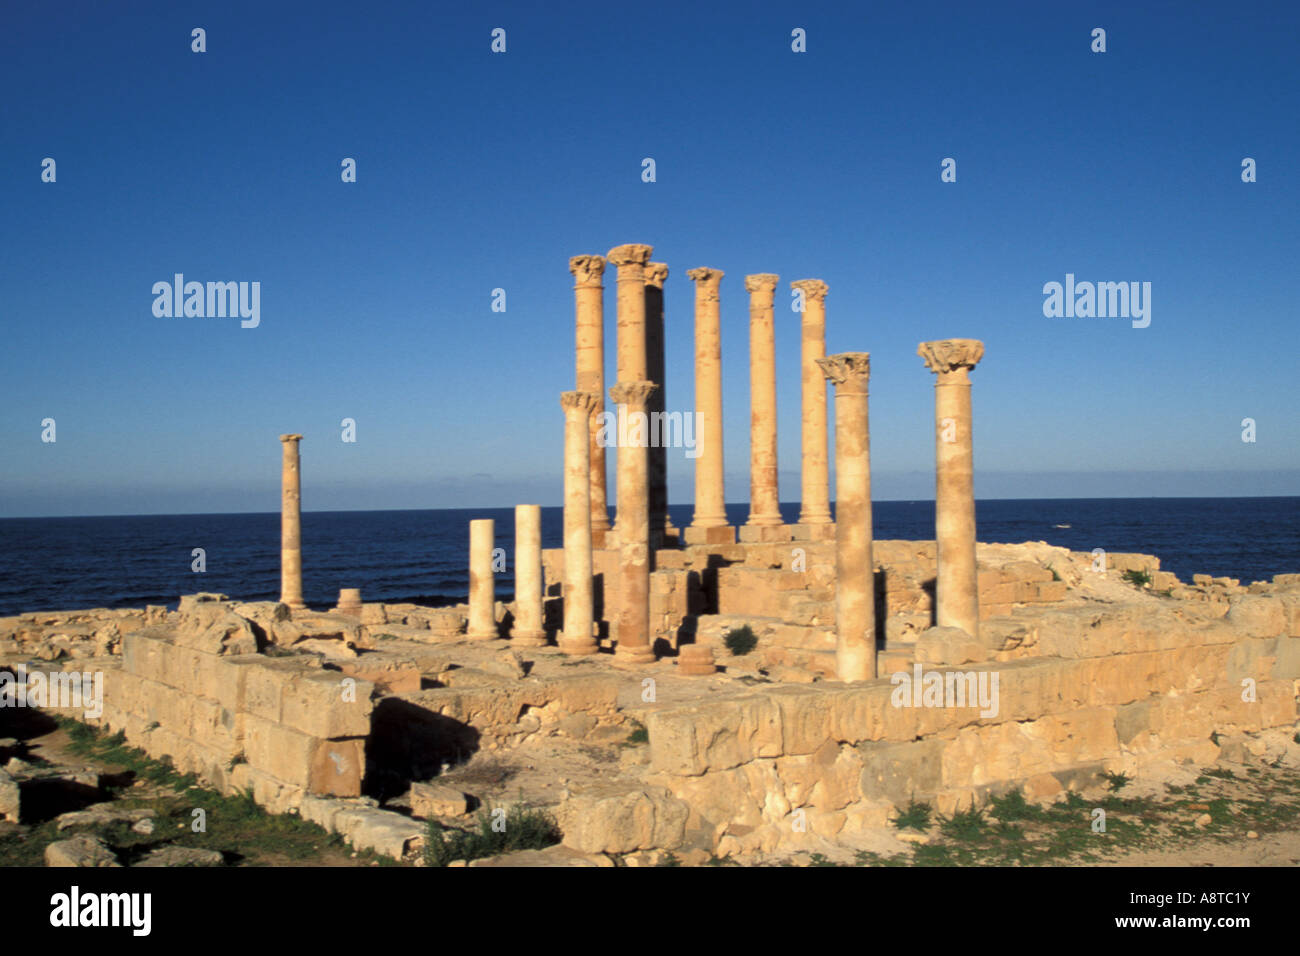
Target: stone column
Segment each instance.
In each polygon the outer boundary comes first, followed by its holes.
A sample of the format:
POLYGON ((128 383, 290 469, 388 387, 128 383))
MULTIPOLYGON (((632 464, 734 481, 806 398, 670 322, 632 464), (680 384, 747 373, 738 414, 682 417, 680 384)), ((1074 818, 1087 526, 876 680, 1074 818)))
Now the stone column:
POLYGON ((656 385, 645 380, 628 382, 621 381, 609 390, 613 402, 626 408, 627 422, 626 434, 620 434, 617 457, 618 528, 620 552, 617 623, 616 663, 641 664, 655 660, 649 626, 649 537, 647 420, 646 416, 647 402, 656 385))
POLYGON ((581 655, 598 653, 598 644, 593 635, 594 621, 592 539, 592 509, 590 504, 589 425, 591 412, 604 402, 588 391, 562 392, 561 401, 565 417, 563 632, 556 643, 566 654, 581 655))
POLYGON ((875 603, 868 407, 869 353, 841 353, 817 361, 825 376, 835 387, 836 469, 836 644, 837 678, 842 681, 873 680, 877 675, 875 603))
MULTIPOLYGON (((606 257, 608 262, 617 267, 617 317, 616 356, 617 382, 646 381, 648 374, 646 330, 645 269, 653 250, 652 246, 641 244, 624 244, 611 249, 606 257)), ((617 501, 615 531, 606 537, 606 546, 616 546, 621 520, 618 514, 623 502, 617 501)), ((620 482, 616 476, 616 489, 620 482)))
POLYGON ((755 274, 746 277, 745 284, 750 296, 751 481, 749 517, 746 526, 739 530, 742 541, 789 540, 789 531, 784 525, 779 506, 774 318, 774 293, 779 277, 774 274, 755 274))
MULTIPOLYGON (((666 264, 650 262, 645 269, 647 368, 646 379, 659 386, 649 399, 648 409, 653 421, 663 421, 663 414, 666 410, 666 390, 665 322, 663 286, 669 271, 666 264)), ((664 435, 661 440, 652 442, 649 451, 649 496, 651 543, 652 550, 678 544, 679 532, 672 524, 668 514, 667 463, 668 450, 664 435)))
POLYGON ((601 424, 600 412, 604 409, 604 372, 603 287, 602 278, 606 263, 604 257, 596 255, 583 255, 570 258, 569 267, 575 278, 576 346, 576 390, 595 394, 597 404, 590 418, 590 501, 593 539, 597 547, 603 546, 605 533, 610 529, 607 504, 605 448, 597 439, 601 424))
POLYGON ((695 283, 695 398, 696 412, 695 509, 692 524, 686 530, 686 542, 694 544, 735 543, 735 529, 726 524, 722 424, 722 399, 719 286, 724 273, 718 269, 696 268, 686 273, 695 283))
POLYGON ((292 610, 304 609, 302 585, 301 536, 301 488, 299 443, 303 436, 299 434, 285 434, 280 436, 282 451, 281 591, 280 601, 292 610))
POLYGON ((971 339, 954 339, 920 343, 918 353, 936 376, 936 538, 937 564, 936 599, 936 625, 961 628, 975 638, 978 632, 979 610, 976 562, 976 535, 973 478, 972 416, 969 372, 983 357, 984 343, 971 339))
POLYGON ((548 642, 543 624, 543 596, 541 530, 541 507, 537 505, 517 505, 515 510, 515 611, 510 639, 522 646, 542 646, 548 642))
POLYGON ((470 521, 469 600, 469 611, 467 633, 468 638, 485 640, 500 637, 495 618, 495 594, 492 556, 494 545, 494 519, 476 519, 470 521))
POLYGON ((791 282, 792 288, 804 291, 804 310, 802 314, 801 379, 802 385, 802 497, 798 536, 815 538, 828 537, 834 530, 815 527, 830 525, 827 409, 825 380, 816 360, 825 357, 825 297, 829 288, 823 280, 809 279, 791 282))

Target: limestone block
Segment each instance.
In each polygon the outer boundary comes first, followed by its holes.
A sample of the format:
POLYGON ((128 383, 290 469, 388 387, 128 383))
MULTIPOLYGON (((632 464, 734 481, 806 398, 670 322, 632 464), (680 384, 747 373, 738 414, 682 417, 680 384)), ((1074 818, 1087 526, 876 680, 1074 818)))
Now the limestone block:
POLYGON ((192 613, 182 612, 181 620, 175 631, 174 644, 212 654, 227 655, 252 654, 258 651, 257 637, 250 621, 234 612, 229 605, 223 602, 202 602, 195 605, 192 613))
POLYGON ((989 646, 987 640, 972 636, 962 629, 954 627, 930 627, 920 634, 915 645, 915 660, 921 663, 955 665, 986 661, 993 656, 994 648, 989 646))
POLYGON ((625 782, 596 784, 580 793, 570 795, 559 807, 556 813, 557 822, 564 834, 563 844, 585 853, 625 853, 645 849, 672 849, 682 842, 690 809, 686 803, 676 798, 664 787, 630 785, 625 782))
POLYGON ((461 791, 453 787, 435 783, 416 782, 411 784, 409 796, 412 815, 419 818, 456 817, 469 813, 470 799, 461 791))
POLYGON ((359 849, 366 849, 399 860, 417 854, 424 847, 425 829, 423 825, 399 814, 370 807, 358 806, 340 810, 333 818, 334 829, 349 843, 359 849))
POLYGON ((420 690, 421 684, 421 671, 414 661, 387 659, 376 661, 364 657, 357 661, 341 662, 338 666, 341 673, 356 679, 369 682, 385 693, 397 694, 420 690))
POLYGON ((373 684, 367 681, 345 676, 338 671, 310 670, 295 674, 281 688, 281 702, 280 719, 286 726, 312 736, 331 738, 365 736, 370 734, 373 684))
POLYGON ((44 856, 46 867, 121 867, 115 855, 101 839, 86 835, 51 843, 45 848, 44 856))
POLYGON ((1240 628, 1252 637, 1263 638, 1278 636, 1288 632, 1287 612, 1282 602, 1267 597, 1255 595, 1232 597, 1226 618, 1228 623, 1240 628))
POLYGON ((245 717, 244 749, 249 765, 284 782, 318 795, 357 796, 361 791, 361 781, 364 770, 364 740, 359 738, 340 740, 323 740, 251 714, 245 717))

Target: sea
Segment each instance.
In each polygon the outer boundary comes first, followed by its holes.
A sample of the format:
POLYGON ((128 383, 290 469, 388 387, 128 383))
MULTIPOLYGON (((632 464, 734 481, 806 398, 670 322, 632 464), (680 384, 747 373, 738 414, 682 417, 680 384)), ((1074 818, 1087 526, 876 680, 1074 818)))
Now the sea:
MULTIPOLYGON (((279 513, 0 518, 0 615, 99 607, 176 606, 180 594, 217 591, 248 602, 279 598, 279 513), (195 549, 202 549, 204 570, 196 571, 195 549)), ((1243 584, 1300 571, 1300 497, 1192 498, 977 500, 978 539, 983 542, 1043 541, 1078 551, 1139 552, 1159 556, 1162 568, 1189 582, 1194 572, 1240 579, 1243 584)), ((513 508, 308 512, 302 515, 304 597, 310 607, 332 607, 342 587, 358 587, 365 601, 412 602, 437 606, 467 601, 469 520, 495 518, 496 545, 513 556, 513 508)), ((875 539, 932 539, 934 524, 933 500, 874 502, 873 521, 875 539)), ((562 508, 542 508, 543 547, 562 546, 562 508)), ((512 598, 512 574, 497 574, 498 598, 512 598)), ((675 526, 690 524, 691 506, 669 508, 675 526)), ((742 503, 726 508, 732 524, 743 524, 749 507, 742 503)), ((796 521, 799 505, 782 504, 785 520, 796 521)))

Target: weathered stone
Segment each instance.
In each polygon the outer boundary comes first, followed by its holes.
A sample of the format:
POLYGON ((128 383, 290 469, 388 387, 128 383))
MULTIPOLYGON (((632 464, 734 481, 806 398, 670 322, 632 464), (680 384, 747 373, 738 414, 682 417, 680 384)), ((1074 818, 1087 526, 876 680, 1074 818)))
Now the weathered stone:
POLYGON ((45 865, 51 867, 117 867, 121 866, 112 850, 99 838, 91 836, 80 836, 50 843, 44 850, 45 865))
POLYGON ((205 867, 220 866, 224 864, 224 858, 220 852, 205 849, 176 846, 166 846, 152 851, 134 866, 141 867, 205 867))
POLYGON ((6 770, 0 768, 0 820, 17 823, 20 819, 20 788, 18 784, 6 770))
POLYGON ((469 812, 470 802, 466 794, 452 787, 435 783, 416 782, 411 784, 409 797, 412 814, 420 818, 455 817, 462 816, 469 812))
POLYGON ((564 834, 564 844, 585 853, 623 853, 652 848, 673 848, 682 841, 690 807, 663 787, 630 786, 624 782, 596 785, 565 800, 556 811, 557 821, 564 834))

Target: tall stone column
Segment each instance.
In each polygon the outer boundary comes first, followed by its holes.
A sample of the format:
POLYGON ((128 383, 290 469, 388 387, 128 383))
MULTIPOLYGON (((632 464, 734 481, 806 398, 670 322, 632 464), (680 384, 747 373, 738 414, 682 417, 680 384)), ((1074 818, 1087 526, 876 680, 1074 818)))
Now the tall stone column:
POLYGON ((541 646, 547 643, 543 614, 542 553, 541 538, 541 507, 537 505, 517 505, 515 511, 515 612, 510 639, 522 646, 541 646))
POLYGON ((303 436, 299 434, 286 434, 279 436, 282 444, 281 596, 279 601, 293 610, 304 609, 302 585, 301 534, 301 488, 299 443, 303 436))
MULTIPOLYGON (((617 321, 616 354, 617 382, 646 381, 648 373, 646 326, 645 271, 654 247, 642 244, 624 244, 611 249, 606 257, 608 262, 617 267, 617 321)), ((607 546, 616 545, 620 530, 622 501, 617 501, 615 530, 605 538, 607 546)), ((616 488, 621 486, 616 476, 616 488)))
POLYGON ((754 274, 746 277, 745 284, 750 296, 750 380, 751 418, 750 513, 746 526, 740 529, 741 541, 788 540, 789 534, 779 510, 774 312, 774 293, 779 277, 774 274, 754 274))
MULTIPOLYGON (((666 409, 666 378, 664 286, 669 271, 666 264, 650 262, 645 269, 646 330, 647 352, 647 379, 658 386, 649 399, 648 409, 653 421, 663 422, 666 409)), ((649 451, 649 496, 651 543, 652 551, 658 548, 677 545, 680 531, 672 524, 668 514, 667 461, 668 450, 665 436, 660 434, 660 440, 652 441, 649 451)))
POLYGON ((686 530, 686 541, 692 544, 735 543, 735 529, 726 523, 722 426, 722 398, 719 285, 724 273, 718 269, 696 268, 686 273, 695 283, 695 396, 696 412, 695 509, 692 523, 686 530))
POLYGON ((801 376, 802 388, 802 497, 798 537, 829 537, 828 529, 814 527, 830 525, 828 442, 826 382, 816 360, 825 357, 825 297, 829 288, 822 279, 795 280, 791 286, 804 292, 804 310, 802 314, 801 376))
POLYGON ((977 637, 979 620, 976 550, 970 370, 983 358, 984 343, 971 339, 952 339, 921 343, 917 351, 931 371, 936 373, 936 545, 937 556, 936 625, 960 628, 977 637))
POLYGON ((593 635, 594 619, 592 537, 592 511, 590 503, 589 426, 591 414, 604 401, 588 391, 567 391, 560 396, 565 418, 563 631, 557 642, 561 650, 570 655, 597 654, 598 644, 593 635))
POLYGON ((626 407, 627 435, 620 434, 617 457, 618 530, 620 549, 617 625, 616 662, 627 664, 641 664, 654 660, 649 623, 649 536, 647 420, 646 413, 648 399, 656 387, 653 382, 643 381, 621 382, 610 388, 612 402, 626 407))
POLYGON ((576 344, 576 389, 596 395, 597 404, 590 418, 590 505, 592 513, 592 532, 595 546, 603 547, 605 535, 609 528, 606 482, 606 455, 604 446, 598 441, 605 394, 604 374, 603 277, 606 260, 600 255, 583 255, 570 258, 569 267, 575 278, 576 344))
POLYGON ((869 353, 842 353, 818 360, 818 365, 835 388, 836 466, 836 641, 837 678, 843 682, 875 679, 877 662, 868 407, 869 353))
POLYGON ((493 519, 476 519, 470 521, 469 594, 468 638, 485 640, 500 637, 495 618, 495 593, 492 557, 495 536, 493 519))

